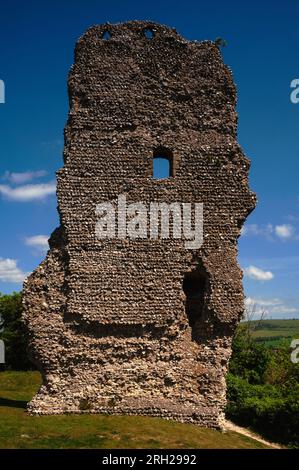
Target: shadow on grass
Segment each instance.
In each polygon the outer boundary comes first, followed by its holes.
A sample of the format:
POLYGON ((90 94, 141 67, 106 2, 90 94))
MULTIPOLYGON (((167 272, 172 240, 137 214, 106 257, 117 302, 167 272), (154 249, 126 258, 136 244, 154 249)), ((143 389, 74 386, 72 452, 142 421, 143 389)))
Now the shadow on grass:
POLYGON ((26 409, 27 403, 27 401, 18 400, 14 400, 3 398, 0 397, 0 407, 6 407, 21 408, 26 409))

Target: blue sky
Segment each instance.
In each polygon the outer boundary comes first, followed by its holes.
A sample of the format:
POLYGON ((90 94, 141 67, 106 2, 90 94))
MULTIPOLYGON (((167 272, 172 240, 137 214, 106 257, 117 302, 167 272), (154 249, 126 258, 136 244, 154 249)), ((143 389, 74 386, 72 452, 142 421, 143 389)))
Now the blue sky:
POLYGON ((0 243, 0 293, 21 289, 20 281, 25 273, 32 271, 44 256, 45 239, 58 224, 55 193, 55 170, 62 166, 63 130, 67 118, 68 106, 66 83, 68 71, 73 61, 73 51, 76 40, 93 24, 120 22, 133 19, 147 19, 163 23, 176 28, 181 35, 190 40, 214 39, 219 36, 227 40, 228 46, 223 49, 224 62, 231 67, 238 89, 239 141, 252 162, 250 179, 252 189, 258 194, 259 206, 249 218, 239 244, 239 259, 245 273, 244 282, 248 305, 254 305, 257 311, 265 309, 272 318, 299 318, 299 294, 298 289, 299 267, 299 215, 298 158, 299 104, 293 104, 290 99, 290 82, 299 77, 298 39, 299 5, 295 0, 252 2, 186 0, 182 2, 155 0, 147 2, 109 0, 109 2, 91 0, 77 1, 32 1, 22 2, 12 0, 1 5, 0 52, 0 78, 5 84, 6 103, 0 105, 0 199, 1 222, 0 243))

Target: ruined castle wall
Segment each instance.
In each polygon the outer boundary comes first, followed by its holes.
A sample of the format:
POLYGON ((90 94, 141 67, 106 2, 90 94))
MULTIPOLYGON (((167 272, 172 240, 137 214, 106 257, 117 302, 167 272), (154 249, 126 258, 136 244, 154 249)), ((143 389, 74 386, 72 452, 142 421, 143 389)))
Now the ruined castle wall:
POLYGON ((256 203, 248 187, 249 162, 236 141, 236 92, 230 71, 223 63, 219 49, 212 42, 191 42, 182 38, 173 30, 157 24, 131 22, 126 24, 94 26, 77 42, 74 64, 69 75, 70 112, 65 131, 64 167, 58 171, 58 203, 61 226, 51 237, 51 249, 42 265, 29 278, 24 289, 25 320, 29 331, 32 354, 43 374, 44 386, 28 407, 32 413, 101 412, 159 415, 216 427, 220 425, 225 403, 225 379, 232 335, 243 310, 242 274, 237 262, 237 240, 244 220, 256 203), (204 243, 199 250, 187 250, 182 239, 112 239, 98 240, 95 234, 97 204, 110 200, 115 205, 120 194, 126 196, 128 202, 203 203, 204 243), (158 181, 152 177, 154 155, 163 152, 172 157, 172 177, 158 181), (200 300, 189 304, 184 289, 187 273, 196 273, 195 280, 202 288, 200 300), (153 39, 145 37, 145 28, 151 28, 153 39), (110 40, 103 39, 104 31, 110 31, 110 40))

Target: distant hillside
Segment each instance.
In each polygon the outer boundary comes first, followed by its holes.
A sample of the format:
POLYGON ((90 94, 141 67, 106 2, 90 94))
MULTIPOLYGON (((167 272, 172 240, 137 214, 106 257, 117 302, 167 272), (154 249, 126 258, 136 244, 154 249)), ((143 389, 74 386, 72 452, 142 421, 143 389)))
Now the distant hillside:
MULTIPOLYGON (((287 341, 291 342, 291 340, 295 338, 299 338, 299 319, 287 320, 280 320, 270 319, 272 320, 252 321, 251 320, 250 325, 252 332, 253 336, 257 342, 264 342, 268 346, 277 346, 283 342, 284 344, 287 341)), ((240 328, 244 327, 244 323, 241 323, 240 328)))

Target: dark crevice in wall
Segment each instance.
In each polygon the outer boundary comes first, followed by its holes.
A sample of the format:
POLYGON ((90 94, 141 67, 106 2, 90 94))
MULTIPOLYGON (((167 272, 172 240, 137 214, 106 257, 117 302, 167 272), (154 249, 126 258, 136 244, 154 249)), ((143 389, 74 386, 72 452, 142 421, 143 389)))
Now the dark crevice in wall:
POLYGON ((204 334, 204 313, 205 301, 208 285, 208 277, 203 267, 200 266, 192 271, 185 274, 183 281, 183 290, 186 297, 185 306, 185 310, 189 325, 192 331, 192 340, 199 341, 200 336, 204 334))
POLYGON ((80 335, 84 334, 84 335, 96 338, 103 338, 111 336, 118 338, 123 338, 152 337, 156 339, 162 338, 163 336, 167 335, 167 325, 160 327, 150 325, 148 326, 133 324, 102 324, 97 321, 84 321, 80 315, 72 313, 72 314, 65 312, 64 317, 64 323, 76 334, 80 335))

